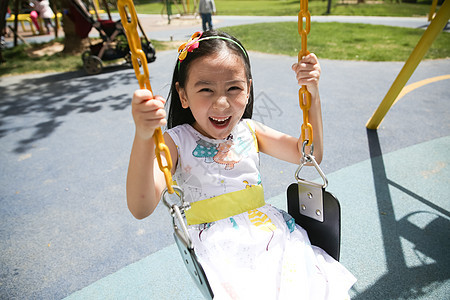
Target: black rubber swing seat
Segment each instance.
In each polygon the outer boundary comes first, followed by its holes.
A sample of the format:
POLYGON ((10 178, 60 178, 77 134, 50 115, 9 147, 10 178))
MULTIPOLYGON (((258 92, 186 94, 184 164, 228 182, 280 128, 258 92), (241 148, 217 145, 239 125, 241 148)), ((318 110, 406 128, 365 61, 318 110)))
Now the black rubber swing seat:
POLYGON ((340 257, 341 215, 339 200, 333 195, 327 191, 323 191, 323 222, 318 221, 302 214, 300 206, 298 187, 298 183, 293 183, 288 187, 287 194, 288 213, 295 219, 296 223, 307 231, 311 244, 319 247, 326 251, 331 256, 338 261, 340 257))

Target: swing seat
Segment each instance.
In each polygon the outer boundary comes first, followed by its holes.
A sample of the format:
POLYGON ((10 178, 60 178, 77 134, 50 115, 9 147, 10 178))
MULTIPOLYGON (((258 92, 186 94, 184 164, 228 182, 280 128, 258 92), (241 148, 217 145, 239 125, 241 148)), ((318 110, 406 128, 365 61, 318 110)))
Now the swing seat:
POLYGON ((288 187, 287 194, 288 213, 295 219, 296 223, 307 231, 311 244, 321 248, 336 260, 339 261, 340 255, 340 247, 341 219, 340 205, 338 199, 330 193, 322 189, 323 208, 321 212, 324 221, 322 222, 304 214, 302 212, 299 196, 299 183, 293 183, 288 187))
POLYGON ((201 292, 205 299, 213 299, 214 295, 206 276, 204 270, 199 262, 194 250, 188 243, 183 237, 177 229, 173 234, 178 248, 181 255, 184 263, 188 272, 198 288, 201 292))
MULTIPOLYGON (((292 183, 287 190, 287 195, 288 213, 295 219, 296 223, 306 230, 312 245, 318 246, 324 250, 331 256, 338 261, 340 256, 340 233, 341 229, 340 216, 340 204, 336 197, 322 188, 323 209, 321 208, 322 216, 320 221, 310 217, 302 213, 299 194, 299 183, 292 183)), ((194 249, 191 244, 185 237, 187 232, 183 232, 178 226, 174 226, 174 231, 173 235, 182 258, 188 272, 205 299, 213 299, 214 295, 204 271, 196 256, 194 249)))

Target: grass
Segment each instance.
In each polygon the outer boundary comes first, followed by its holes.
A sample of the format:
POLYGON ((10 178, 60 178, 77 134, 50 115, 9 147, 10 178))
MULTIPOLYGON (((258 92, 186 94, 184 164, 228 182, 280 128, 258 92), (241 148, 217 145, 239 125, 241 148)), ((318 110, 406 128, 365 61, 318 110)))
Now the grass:
POLYGON ((45 70, 45 72, 64 72, 77 70, 82 68, 81 56, 67 55, 60 52, 55 54, 36 57, 30 56, 29 53, 33 50, 41 49, 60 42, 56 40, 48 43, 31 44, 31 48, 26 47, 23 43, 16 47, 3 50, 2 53, 6 62, 1 64, 0 65, 0 76, 9 75, 28 73, 39 73, 45 70))
MULTIPOLYGON (((370 16, 400 16, 404 17, 421 16, 426 16, 430 9, 431 1, 417 1, 417 3, 392 3, 392 1, 378 1, 373 3, 357 4, 345 4, 343 0, 333 0, 331 10, 331 15, 347 15, 370 16)), ((225 15, 285 16, 290 16, 297 15, 300 8, 300 1, 282 0, 215 0, 218 15, 225 15)), ((134 2, 138 13, 155 14, 166 13, 165 7, 161 1, 149 1, 142 0, 134 2)), ((310 0, 308 6, 309 11, 313 15, 326 15, 328 2, 323 0, 310 0)), ((183 9, 180 5, 172 5, 172 14, 182 13, 183 9)), ((193 2, 192 0, 190 10, 193 11, 193 2)))
MULTIPOLYGON (((409 56, 424 32, 424 30, 376 25, 360 24, 326 23, 313 23, 308 38, 308 50, 315 53, 321 59, 357 60, 376 61, 405 61, 409 56)), ((223 28, 223 30, 237 37, 245 46, 247 50, 268 53, 296 56, 301 46, 300 38, 297 31, 297 22, 282 22, 280 23, 264 23, 223 28)), ((38 72, 62 72, 82 69, 81 55, 65 55, 61 53, 39 57, 29 57, 24 45, 14 48, 6 49, 3 53, 7 62, 0 65, 0 76, 38 72)), ((442 32, 434 42, 426 54, 424 59, 450 58, 450 33, 442 32)), ((173 48, 173 44, 168 44, 163 42, 153 41, 157 52, 173 48)), ((32 44, 35 48, 48 46, 50 42, 45 44, 32 44)))
MULTIPOLYGON (((424 30, 376 25, 360 24, 326 23, 318 23, 312 22, 311 31, 308 37, 308 50, 315 53, 319 58, 346 60, 387 61, 405 61, 409 56, 423 34, 424 30)), ((281 54, 295 56, 301 48, 300 38, 297 31, 297 22, 283 22, 281 23, 272 23, 256 24, 223 28, 223 30, 230 33, 240 39, 247 49, 260 52, 281 54)), ((443 32, 436 39, 427 53, 424 59, 450 58, 450 33, 443 32)))
MULTIPOLYGON (((83 65, 81 55, 76 55, 64 54, 60 52, 54 54, 35 57, 29 55, 31 51, 50 47, 56 43, 61 43, 63 39, 58 39, 47 43, 31 44, 31 46, 27 47, 23 44, 13 48, 9 48, 2 51, 3 56, 6 62, 1 64, 0 65, 0 76, 24 74, 29 73, 56 72, 66 72, 75 71, 83 69, 83 65)), ((155 47, 157 52, 166 50, 172 48, 165 43, 157 41, 152 41, 153 46, 155 47)), ((104 62, 105 65, 115 63, 118 61, 114 61, 104 62)))

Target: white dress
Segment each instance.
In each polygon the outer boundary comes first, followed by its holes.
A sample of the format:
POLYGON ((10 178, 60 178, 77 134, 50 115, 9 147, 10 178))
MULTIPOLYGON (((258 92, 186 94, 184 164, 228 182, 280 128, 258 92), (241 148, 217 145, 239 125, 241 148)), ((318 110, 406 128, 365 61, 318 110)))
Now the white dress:
POLYGON ((290 215, 270 205, 256 201, 248 206, 249 196, 240 197, 241 193, 250 188, 256 188, 255 197, 262 197, 259 189, 261 182, 259 171, 259 154, 252 120, 243 120, 237 124, 228 138, 224 140, 216 140, 205 137, 189 125, 185 124, 168 130, 178 149, 178 161, 174 178, 183 189, 187 200, 193 204, 193 216, 188 216, 189 230, 196 254, 204 269, 214 294, 214 299, 346 299, 349 290, 356 280, 352 274, 320 248, 311 245, 306 232, 298 226, 290 215), (216 201, 212 210, 200 205, 195 209, 195 204, 205 204, 212 199, 216 201), (222 203, 229 201, 219 195, 234 195, 230 205, 222 203))

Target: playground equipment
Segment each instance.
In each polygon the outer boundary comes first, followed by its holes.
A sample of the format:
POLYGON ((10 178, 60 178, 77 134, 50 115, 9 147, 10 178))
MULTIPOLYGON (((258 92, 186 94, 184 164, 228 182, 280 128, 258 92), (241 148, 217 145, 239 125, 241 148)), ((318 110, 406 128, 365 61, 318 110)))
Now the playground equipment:
POLYGON ((394 103, 405 85, 430 47, 433 42, 445 26, 450 18, 450 0, 445 0, 435 17, 434 17, 409 57, 389 90, 377 109, 369 120, 365 126, 369 129, 377 129, 387 113, 394 103))
MULTIPOLYGON (((19 23, 21 24, 22 30, 23 31, 25 32, 30 30, 31 31, 33 35, 38 34, 33 25, 31 19, 30 14, 18 14, 17 18, 19 23), (26 23, 28 23, 29 30, 28 28, 27 28, 26 23)), ((55 22, 56 27, 59 28, 60 26, 59 21, 57 23, 56 20, 60 20, 62 19, 62 14, 58 12, 58 13, 51 18, 53 22, 55 22)), ((10 17, 6 19, 6 22, 10 23, 14 23, 16 15, 12 13, 10 17)), ((39 25, 43 28, 43 22, 42 18, 38 18, 39 25)))
MULTIPOLYGON (((299 89, 299 103, 303 113, 303 124, 301 128, 301 138, 303 142, 303 156, 295 175, 297 182, 290 185, 287 192, 288 200, 288 210, 291 215, 308 233, 312 244, 320 247, 333 257, 338 260, 340 248, 340 206, 338 200, 331 194, 325 191, 327 184, 327 179, 317 163, 313 155, 313 129, 308 119, 308 112, 311 106, 311 95, 305 85, 299 89), (325 182, 322 185, 299 178, 300 171, 306 164, 312 164, 325 182), (309 146, 309 153, 306 152, 309 146)), ((159 127, 154 134, 156 149, 156 155, 159 167, 164 174, 167 188, 162 193, 161 200, 169 208, 173 221, 174 237, 186 268, 199 289, 206 299, 212 299, 214 295, 204 271, 197 258, 187 227, 184 214, 190 208, 190 204, 184 199, 184 190, 177 186, 173 186, 171 173, 172 163, 168 147, 165 145, 161 129, 159 127), (167 163, 163 166, 161 152, 165 153, 167 163)), ((151 87, 145 53, 141 48, 137 31, 137 17, 132 0, 118 0, 118 6, 123 26, 130 45, 132 63, 141 89, 145 88, 151 91, 151 87)), ((298 55, 298 60, 309 53, 307 49, 307 36, 310 31, 310 14, 308 10, 308 0, 302 0, 300 12, 298 16, 298 28, 302 43, 302 48, 298 55)))
MULTIPOLYGON (((308 233, 311 243, 323 249, 330 255, 337 260, 339 260, 340 254, 340 233, 341 229, 340 214, 340 206, 339 202, 335 196, 325 190, 328 184, 327 178, 317 163, 313 155, 313 129, 308 119, 308 114, 311 104, 311 95, 304 85, 299 90, 299 105, 303 112, 303 123, 301 127, 301 138, 303 142, 303 158, 295 174, 297 182, 290 185, 287 191, 288 213, 295 219, 296 223, 305 229, 308 233), (323 181, 323 185, 302 179, 299 175, 301 170, 308 163, 312 164, 319 174, 323 181), (310 153, 307 153, 306 146, 310 146, 310 153)), ((302 0, 301 7, 298 17, 298 31, 301 37, 301 49, 298 54, 298 61, 310 53, 307 49, 307 36, 310 31, 310 14, 308 10, 308 0, 302 0)))
POLYGON ((165 0, 163 1, 164 5, 162 12, 166 12, 168 19, 168 24, 172 23, 171 22, 171 18, 173 14, 173 12, 172 8, 174 7, 176 10, 177 15, 185 15, 194 14, 195 16, 197 9, 197 0, 165 0), (193 3, 193 7, 191 11, 191 6, 193 3))

